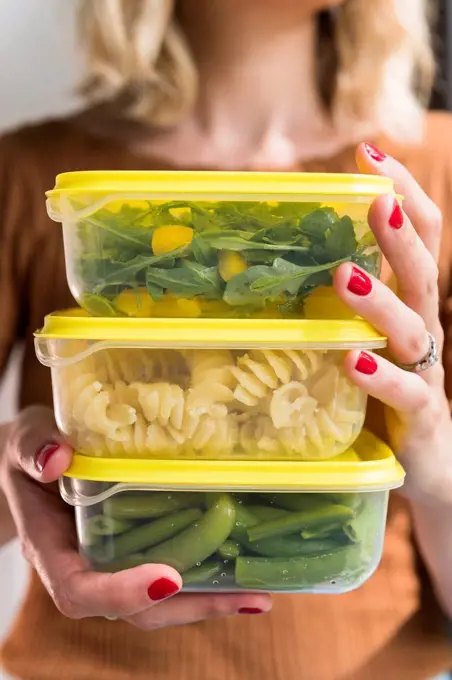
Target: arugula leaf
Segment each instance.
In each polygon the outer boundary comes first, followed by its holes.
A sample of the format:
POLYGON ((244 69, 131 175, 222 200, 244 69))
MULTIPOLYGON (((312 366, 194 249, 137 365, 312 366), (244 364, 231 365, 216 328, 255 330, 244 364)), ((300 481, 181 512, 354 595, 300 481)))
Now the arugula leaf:
POLYGON ((128 284, 130 285, 134 283, 136 275, 143 270, 158 263, 170 262, 172 265, 176 258, 186 253, 190 246, 184 245, 179 248, 167 253, 160 255, 154 255, 150 256, 142 255, 138 255, 132 260, 125 264, 117 263, 117 267, 100 282, 96 287, 95 292, 100 293, 106 286, 113 285, 128 284))
POLYGON ((218 256, 216 251, 209 244, 206 240, 198 236, 195 236, 192 242, 192 250, 196 261, 200 264, 207 266, 214 266, 218 261, 218 256))
POLYGON ((284 260, 280 259, 275 260, 267 275, 254 280, 250 286, 251 290, 266 295, 277 296, 286 291, 291 294, 295 295, 304 281, 314 274, 320 272, 334 268, 349 260, 349 256, 335 261, 312 267, 306 267, 295 265, 284 260))
POLYGON ((149 268, 146 275, 148 285, 151 283, 177 296, 185 298, 191 298, 197 295, 202 295, 209 299, 217 299, 222 297, 222 281, 219 275, 217 267, 205 267, 195 262, 183 261, 180 266, 170 270, 155 268, 149 268))
POLYGON ((262 243, 252 240, 253 234, 249 232, 233 231, 224 231, 205 232, 202 236, 212 248, 220 250, 231 250, 236 251, 251 250, 256 251, 261 250, 284 251, 288 250, 305 252, 308 248, 299 246, 283 245, 268 243, 262 243))

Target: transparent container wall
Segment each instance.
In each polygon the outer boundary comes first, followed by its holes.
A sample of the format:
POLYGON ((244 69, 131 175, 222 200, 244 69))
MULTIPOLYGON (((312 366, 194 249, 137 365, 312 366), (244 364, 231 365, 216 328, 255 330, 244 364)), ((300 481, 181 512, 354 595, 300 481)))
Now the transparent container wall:
MULTIPOLYGON (((147 563, 161 563, 171 565, 183 575, 184 590, 205 591, 259 590, 272 592, 337 593, 345 592, 360 586, 373 572, 381 559, 388 497, 388 491, 361 493, 225 493, 146 491, 123 491, 87 506, 75 507, 80 550, 96 571, 114 572, 147 563)), ((83 482, 85 489, 93 483, 83 482)))
POLYGON ((343 368, 345 352, 340 350, 259 350, 148 349, 143 347, 121 347, 113 349, 99 349, 99 343, 61 340, 48 343, 49 360, 55 355, 73 357, 67 365, 62 361, 52 368, 55 412, 59 428, 78 452, 91 456, 123 458, 273 460, 315 460, 332 458, 349 448, 361 431, 365 416, 366 394, 348 379, 343 368))
POLYGON ((380 273, 381 255, 367 221, 370 200, 358 198, 348 203, 329 202, 326 196, 323 202, 231 201, 160 201, 132 198, 119 195, 102 198, 85 196, 71 201, 65 199, 62 212, 67 274, 70 289, 81 306, 95 316, 250 318, 349 318, 352 314, 335 296, 331 287, 331 271, 341 263, 350 259, 376 276, 380 273))

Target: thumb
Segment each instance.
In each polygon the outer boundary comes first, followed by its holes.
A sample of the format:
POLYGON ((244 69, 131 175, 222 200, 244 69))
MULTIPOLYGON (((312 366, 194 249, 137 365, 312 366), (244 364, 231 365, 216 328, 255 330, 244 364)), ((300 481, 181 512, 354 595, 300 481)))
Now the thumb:
POLYGON ((10 435, 7 442, 7 454, 13 467, 23 471, 37 481, 46 483, 55 481, 67 470, 71 463, 73 452, 71 447, 65 443, 63 437, 59 432, 51 409, 43 406, 33 406, 22 411, 12 425, 10 435))

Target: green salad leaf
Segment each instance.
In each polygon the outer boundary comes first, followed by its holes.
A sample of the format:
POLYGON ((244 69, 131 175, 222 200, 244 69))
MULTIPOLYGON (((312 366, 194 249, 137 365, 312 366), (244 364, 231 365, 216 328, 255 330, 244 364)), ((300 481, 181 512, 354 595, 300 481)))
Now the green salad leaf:
POLYGON ((115 299, 124 290, 145 287, 153 300, 161 300, 166 293, 183 298, 201 297, 206 300, 222 300, 230 306, 231 313, 246 316, 264 308, 267 303, 275 302, 282 313, 296 315, 302 314, 303 301, 316 287, 332 285, 331 271, 343 262, 351 261, 378 277, 381 257, 374 235, 362 221, 356 223, 347 215, 340 216, 333 208, 314 203, 280 202, 220 202, 174 200, 161 203, 137 201, 126 202, 118 209, 109 204, 90 214, 82 216, 76 225, 77 251, 75 271, 86 293, 81 303, 94 314, 116 315, 115 299), (193 230, 191 243, 184 243, 167 253, 155 255, 152 249, 152 237, 155 229, 162 226, 170 227, 182 225, 193 230), (235 253, 226 282, 220 276, 220 255, 225 251, 235 253))

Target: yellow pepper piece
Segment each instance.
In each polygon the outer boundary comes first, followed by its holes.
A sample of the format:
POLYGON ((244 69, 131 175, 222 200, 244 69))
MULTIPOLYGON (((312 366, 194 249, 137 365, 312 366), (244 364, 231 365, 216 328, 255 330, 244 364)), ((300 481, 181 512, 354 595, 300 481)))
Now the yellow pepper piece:
POLYGON ((222 279, 226 282, 230 281, 235 276, 246 270, 248 266, 243 257, 238 253, 234 251, 221 251, 219 258, 219 273, 222 279))
MULTIPOLYGON (((126 205, 130 207, 135 209, 139 209, 145 212, 149 211, 150 205, 150 201, 142 200, 118 199, 107 204, 106 207, 109 212, 115 213, 119 213, 122 208, 126 205)), ((157 204, 157 202, 152 202, 153 205, 157 204)))
POLYGON ((139 288, 135 289, 125 290, 118 295, 114 302, 114 305, 118 311, 129 316, 136 317, 149 317, 153 316, 153 309, 156 303, 149 294, 146 288, 139 288))
POLYGON ((189 207, 181 207, 177 208, 173 208, 169 209, 169 213, 174 217, 177 219, 190 219, 191 215, 191 208, 189 207))
POLYGON ((187 226, 181 225, 166 225, 157 228, 154 232, 152 238, 152 250, 155 255, 160 255, 169 253, 183 246, 191 243, 193 239, 193 229, 187 226))
POLYGON ((168 293, 162 299, 155 303, 153 310, 153 316, 157 317, 180 318, 184 317, 193 318, 201 317, 201 305, 199 300, 195 299, 176 298, 176 297, 168 293))
POLYGON ((307 298, 304 302, 304 314, 307 319, 352 319, 356 317, 355 313, 342 302, 337 296, 333 288, 320 286, 316 288, 307 298))

